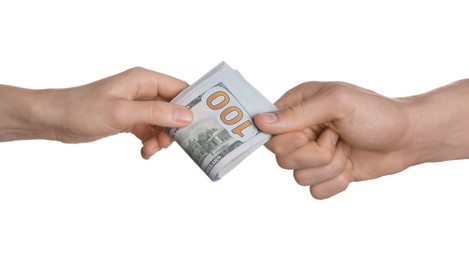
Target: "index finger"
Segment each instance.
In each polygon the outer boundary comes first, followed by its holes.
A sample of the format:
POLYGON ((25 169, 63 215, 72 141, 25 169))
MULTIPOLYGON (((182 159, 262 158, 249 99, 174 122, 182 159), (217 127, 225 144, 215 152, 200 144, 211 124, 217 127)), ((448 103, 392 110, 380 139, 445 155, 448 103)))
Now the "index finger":
POLYGON ((137 68, 130 69, 121 73, 122 76, 128 78, 131 84, 128 84, 134 86, 130 94, 132 100, 154 100, 158 97, 162 98, 167 101, 172 99, 183 90, 188 87, 187 83, 174 77, 161 73, 143 68, 139 67, 135 67, 137 68))
POLYGON ((287 107, 300 103, 304 100, 309 98, 314 95, 329 83, 325 82, 305 82, 291 89, 286 92, 275 102, 275 106, 281 109, 287 107))

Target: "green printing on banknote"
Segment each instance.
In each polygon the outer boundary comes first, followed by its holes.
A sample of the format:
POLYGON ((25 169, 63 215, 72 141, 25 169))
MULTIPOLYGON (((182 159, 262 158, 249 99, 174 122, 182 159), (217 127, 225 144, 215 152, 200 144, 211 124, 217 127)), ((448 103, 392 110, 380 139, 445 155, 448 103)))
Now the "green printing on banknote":
POLYGON ((258 113, 272 111, 277 109, 251 85, 243 78, 239 72, 230 68, 226 63, 222 62, 194 84, 174 98, 171 102, 185 106, 191 109, 194 114, 194 119, 190 126, 183 128, 169 128, 168 130, 171 135, 192 159, 208 176, 213 181, 219 180, 255 150, 270 139, 270 135, 263 133, 254 125, 253 116, 258 113))

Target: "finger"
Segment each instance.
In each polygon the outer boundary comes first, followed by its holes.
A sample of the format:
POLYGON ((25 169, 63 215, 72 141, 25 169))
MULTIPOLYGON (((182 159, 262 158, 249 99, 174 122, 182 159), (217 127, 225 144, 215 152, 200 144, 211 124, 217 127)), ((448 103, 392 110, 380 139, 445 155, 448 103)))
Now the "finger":
POLYGON ((168 148, 174 140, 166 131, 163 130, 158 133, 158 141, 161 148, 168 148))
POLYGON ((334 157, 335 150, 335 146, 338 140, 339 136, 335 132, 330 129, 326 129, 319 137, 317 141, 310 142, 293 152, 285 156, 277 156, 277 161, 280 167, 287 169, 303 169, 323 166, 331 163, 331 162, 334 157))
POLYGON ((266 113, 262 113, 255 116, 255 123, 261 130, 270 134, 277 134, 300 130, 315 125, 332 121, 341 117, 348 113, 348 104, 347 99, 343 99, 343 94, 332 91, 322 91, 311 97, 293 105, 274 112, 266 113))
POLYGON ((157 136, 154 136, 154 137, 147 140, 144 144, 141 150, 141 152, 142 158, 147 160, 157 152, 161 149, 161 148, 158 141, 157 136))
POLYGON ((353 181, 352 170, 352 165, 350 160, 347 160, 346 166, 343 172, 334 178, 325 182, 316 185, 310 186, 310 191, 312 196, 317 199, 325 199, 335 195, 347 189, 348 185, 353 181))
POLYGON ((309 142, 308 136, 306 136, 303 132, 299 131, 294 131, 296 132, 291 132, 284 134, 273 136, 265 145, 266 148, 278 156, 285 156, 293 152, 301 147, 305 145, 309 142))
POLYGON ((284 94, 275 102, 275 106, 279 108, 283 108, 297 104, 304 100, 309 98, 318 92, 321 88, 330 83, 326 82, 305 82, 289 90, 284 94))
POLYGON ((120 102, 118 107, 115 112, 116 121, 125 127, 131 125, 142 124, 155 125, 165 127, 183 127, 188 125, 192 121, 193 115, 191 110, 182 106, 169 103, 162 101, 125 101, 120 102))
POLYGON ((183 81, 168 75, 157 72, 139 67, 137 67, 123 72, 120 75, 127 79, 131 81, 128 85, 131 86, 135 86, 134 92, 133 90, 131 100, 137 99, 138 100, 151 100, 159 96, 163 97, 166 100, 170 100, 173 98, 189 85, 183 81))
POLYGON ((162 149, 168 148, 171 143, 173 142, 173 138, 163 129, 159 129, 155 131, 154 130, 154 135, 150 138, 145 141, 141 151, 142 158, 146 159, 150 159, 153 155, 162 149))
POLYGON ((168 75, 162 74, 157 72, 153 72, 155 78, 154 83, 158 88, 158 95, 168 100, 172 99, 182 91, 188 87, 187 83, 183 81, 168 75))
POLYGON ((294 177, 298 184, 305 186, 309 186, 318 184, 334 178, 343 172, 346 166, 347 161, 347 157, 351 146, 341 141, 337 145, 334 156, 330 164, 320 167, 309 168, 296 170, 294 172, 294 177))
POLYGON ((154 136, 154 129, 149 126, 150 125, 138 124, 140 125, 135 125, 131 131, 132 135, 133 134, 144 143, 146 141, 154 136))

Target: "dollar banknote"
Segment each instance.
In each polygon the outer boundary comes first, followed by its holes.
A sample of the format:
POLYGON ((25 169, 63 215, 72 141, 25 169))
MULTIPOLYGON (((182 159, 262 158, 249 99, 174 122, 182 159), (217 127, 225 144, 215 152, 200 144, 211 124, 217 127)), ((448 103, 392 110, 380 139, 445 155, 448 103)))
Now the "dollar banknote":
POLYGON ((182 105, 192 110, 194 116, 193 121, 189 126, 182 128, 168 128, 168 132, 192 159, 212 181, 217 181, 234 168, 250 154, 269 140, 271 136, 261 131, 255 126, 253 118, 258 113, 277 110, 275 106, 249 83, 242 76, 237 70, 233 69, 223 61, 205 75, 174 98, 171 103, 182 105))

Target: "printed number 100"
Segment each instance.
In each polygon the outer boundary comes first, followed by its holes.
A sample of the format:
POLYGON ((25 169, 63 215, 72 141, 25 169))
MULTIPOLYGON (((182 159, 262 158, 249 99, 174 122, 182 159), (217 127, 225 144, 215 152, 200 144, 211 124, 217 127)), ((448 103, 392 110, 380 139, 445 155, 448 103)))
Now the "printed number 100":
POLYGON ((221 115, 220 113, 220 118, 223 123, 227 125, 236 125, 236 127, 231 130, 232 133, 241 137, 244 137, 243 130, 252 125, 252 123, 249 119, 241 123, 239 123, 243 118, 244 115, 242 110, 237 106, 227 106, 230 101, 230 97, 226 92, 220 91, 216 91, 208 97, 206 102, 208 107, 213 110, 222 110, 221 115))

